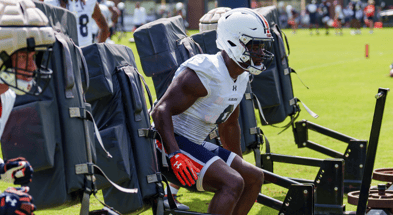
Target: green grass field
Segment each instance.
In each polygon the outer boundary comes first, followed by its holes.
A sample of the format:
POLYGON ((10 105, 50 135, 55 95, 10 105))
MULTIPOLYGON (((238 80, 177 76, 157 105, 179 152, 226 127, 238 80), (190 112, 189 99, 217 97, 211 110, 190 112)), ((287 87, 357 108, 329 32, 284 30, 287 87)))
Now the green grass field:
MULTIPOLYGON (((389 78, 389 66, 393 61, 393 45, 391 41, 393 29, 388 28, 374 30, 374 34, 369 34, 367 29, 363 29, 362 35, 350 35, 349 29, 344 29, 344 36, 336 36, 332 29, 329 36, 324 35, 324 30, 320 36, 310 35, 308 30, 298 30, 297 34, 293 34, 288 30, 283 30, 287 35, 290 47, 289 63, 297 72, 302 80, 310 89, 305 88, 296 75, 292 73, 292 79, 295 96, 305 103, 308 107, 319 115, 318 119, 312 118, 301 105, 302 110, 299 119, 305 119, 355 138, 368 140, 376 101, 374 97, 380 87, 393 88, 393 78, 389 78), (369 44, 370 51, 369 58, 365 58, 365 44, 369 44)), ((270 126, 263 126, 262 129, 269 139, 272 153, 317 158, 328 158, 326 156, 308 149, 298 149, 295 144, 291 128, 278 135, 281 130, 270 126)), ((374 168, 393 167, 393 162, 391 158, 393 138, 393 95, 388 95, 380 137, 376 161, 374 168)), ((319 168, 275 163, 274 172, 280 175, 314 180, 319 168)), ((189 205, 192 211, 206 212, 212 193, 191 193, 181 188, 179 200, 183 203, 189 205)), ((348 145, 318 134, 310 132, 310 140, 343 153, 348 145)), ((263 186, 262 193, 283 201, 288 190, 271 184, 263 186)), ((41 215, 58 214, 79 214, 80 204, 61 210, 52 210, 38 211, 35 213, 41 215)), ((277 214, 277 211, 256 203, 249 214, 277 214)), ((128 39, 132 36, 130 33, 119 41, 115 38, 115 42, 131 47, 135 55, 139 70, 142 70, 134 43, 129 43, 128 39)), ((103 208, 92 196, 91 201, 91 210, 103 208)), ((243 157, 250 163, 255 163, 253 154, 249 154, 243 157)), ((356 206, 347 204, 347 199, 345 198, 346 209, 350 211, 356 210, 356 206)), ((147 78, 150 89, 154 92, 154 88, 151 79, 147 78)), ((8 185, 2 183, 0 187, 3 191, 8 185)), ((145 215, 152 214, 150 210, 141 213, 145 215)), ((381 183, 373 180, 373 185, 381 183)), ((288 120, 278 125, 287 124, 288 120)), ((191 34, 197 31, 190 31, 191 34)))

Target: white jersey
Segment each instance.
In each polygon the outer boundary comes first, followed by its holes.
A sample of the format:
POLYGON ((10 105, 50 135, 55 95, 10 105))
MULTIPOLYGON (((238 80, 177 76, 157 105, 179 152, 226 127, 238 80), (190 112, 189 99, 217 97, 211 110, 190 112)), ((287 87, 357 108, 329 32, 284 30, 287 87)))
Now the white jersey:
POLYGON ((317 12, 317 8, 318 8, 316 4, 310 4, 307 6, 307 11, 308 9, 309 13, 316 13, 317 12))
MULTIPOLYGON (((94 20, 92 16, 97 0, 86 0, 86 4, 84 6, 82 2, 83 1, 77 1, 76 3, 75 0, 69 2, 68 6, 67 4, 67 9, 76 14, 77 22, 78 38, 79 46, 84 46, 92 44, 93 38, 93 26, 94 20)), ((44 0, 45 3, 56 6, 60 7, 60 0, 44 0)))
POLYGON ((135 25, 141 25, 146 23, 146 12, 144 7, 134 8, 133 23, 135 25))
POLYGON ((16 99, 16 95, 13 90, 9 89, 5 92, 6 93, 1 94, 1 99, 2 111, 0 119, 0 139, 1 139, 5 126, 11 112, 14 105, 15 99, 16 99))
POLYGON ((113 26, 112 17, 112 13, 109 9, 107 5, 100 3, 102 4, 99 4, 100 9, 108 24, 108 26, 109 28, 113 26))
POLYGON ((178 115, 172 116, 174 131, 177 134, 185 137, 191 141, 198 144, 202 144, 204 140, 211 131, 216 125, 226 121, 241 101, 245 92, 249 78, 249 73, 245 72, 238 76, 237 80, 235 81, 231 78, 228 71, 223 58, 220 52, 215 55, 210 55, 202 54, 194 56, 182 64, 175 73, 174 79, 187 67, 195 71, 208 93, 205 97, 198 98, 195 103, 184 112, 178 115))
POLYGON ((341 5, 336 5, 335 8, 335 16, 340 19, 344 19, 344 16, 343 11, 341 5))

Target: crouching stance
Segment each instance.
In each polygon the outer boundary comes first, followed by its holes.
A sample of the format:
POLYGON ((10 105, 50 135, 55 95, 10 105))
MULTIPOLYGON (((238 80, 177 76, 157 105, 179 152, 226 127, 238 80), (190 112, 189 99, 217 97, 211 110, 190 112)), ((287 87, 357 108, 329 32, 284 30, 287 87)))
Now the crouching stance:
POLYGON ((173 81, 164 95, 153 110, 152 115, 156 129, 162 135, 162 142, 157 143, 158 152, 161 153, 163 143, 170 166, 169 172, 163 171, 171 182, 200 191, 210 191, 215 193, 207 212, 214 214, 247 214, 253 205, 260 191, 264 179, 262 170, 246 162, 234 152, 240 152, 240 127, 238 122, 239 110, 239 104, 245 92, 250 73, 257 75, 266 69, 266 65, 272 60, 273 55, 268 51, 273 40, 270 31, 268 23, 263 16, 249 9, 239 8, 225 13, 218 22, 217 35, 217 46, 221 51, 214 55, 199 54, 193 57, 182 64, 176 72, 173 81), (208 142, 204 142, 205 137, 218 124, 221 141, 230 151, 208 142))

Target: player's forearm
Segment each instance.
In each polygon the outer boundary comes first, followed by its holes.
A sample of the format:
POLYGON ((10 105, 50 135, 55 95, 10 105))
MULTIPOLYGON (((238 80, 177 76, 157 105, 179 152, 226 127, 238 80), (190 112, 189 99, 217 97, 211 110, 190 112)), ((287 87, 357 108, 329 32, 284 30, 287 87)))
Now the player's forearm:
POLYGON ((173 124, 171 114, 159 107, 155 107, 151 115, 153 119, 156 130, 158 131, 162 138, 163 144, 168 154, 172 153, 179 150, 174 134, 173 124))
POLYGON ((239 123, 233 123, 231 124, 219 126, 219 133, 221 142, 224 148, 233 152, 242 157, 241 142, 241 138, 240 127, 239 123))
POLYGON ((99 44, 100 43, 105 42, 107 38, 108 38, 110 33, 107 27, 106 29, 104 28, 100 30, 98 36, 97 35, 98 39, 99 44))

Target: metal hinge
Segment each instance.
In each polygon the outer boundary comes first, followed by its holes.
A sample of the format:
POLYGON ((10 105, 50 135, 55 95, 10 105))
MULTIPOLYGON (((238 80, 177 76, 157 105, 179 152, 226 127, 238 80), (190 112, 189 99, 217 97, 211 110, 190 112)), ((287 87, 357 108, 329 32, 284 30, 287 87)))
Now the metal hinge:
POLYGON ((245 93, 245 99, 250 100, 252 99, 252 94, 250 93, 245 93))
POLYGON ((286 68, 285 70, 284 68, 284 75, 286 75, 290 74, 290 68, 286 68))

